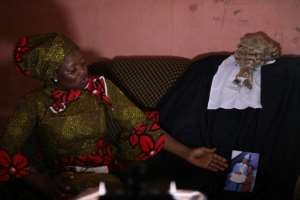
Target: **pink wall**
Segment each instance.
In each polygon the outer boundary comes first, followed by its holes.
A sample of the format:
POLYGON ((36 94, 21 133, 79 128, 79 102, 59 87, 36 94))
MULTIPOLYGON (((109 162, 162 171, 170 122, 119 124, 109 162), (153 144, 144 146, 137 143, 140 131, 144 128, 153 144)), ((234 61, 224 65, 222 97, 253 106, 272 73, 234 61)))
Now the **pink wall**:
POLYGON ((174 55, 192 58, 197 55, 204 53, 218 51, 233 51, 240 37, 247 32, 263 31, 282 44, 283 54, 300 54, 300 0, 43 0, 12 0, 0 2, 0 22, 1 26, 0 39, 0 62, 1 92, 0 107, 1 111, 0 118, 9 114, 15 106, 17 99, 38 83, 15 74, 11 57, 13 46, 17 38, 21 35, 52 31, 58 31, 67 34, 80 45, 85 52, 89 61, 96 61, 99 56, 112 57, 119 55, 174 55))
POLYGON ((192 57, 201 53, 212 51, 234 50, 235 46, 242 35, 248 32, 253 32, 261 30, 267 32, 272 37, 282 43, 284 53, 296 53, 300 51, 300 6, 300 0, 109 0, 69 1, 63 1, 64 2, 61 6, 68 9, 67 21, 71 23, 71 31, 82 46, 104 56, 112 57, 116 55, 147 54, 162 54, 192 57))

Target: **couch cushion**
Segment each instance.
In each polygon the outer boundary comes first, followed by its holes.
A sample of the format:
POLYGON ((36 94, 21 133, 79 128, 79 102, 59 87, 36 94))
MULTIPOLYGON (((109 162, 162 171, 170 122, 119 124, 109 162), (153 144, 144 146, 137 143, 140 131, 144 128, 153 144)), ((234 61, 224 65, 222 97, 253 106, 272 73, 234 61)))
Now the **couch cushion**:
POLYGON ((185 72, 191 60, 187 58, 171 56, 120 56, 113 59, 112 66, 110 70, 111 79, 125 92, 128 97, 142 109, 154 109, 162 96, 166 93, 167 89, 171 87, 179 76, 185 72))

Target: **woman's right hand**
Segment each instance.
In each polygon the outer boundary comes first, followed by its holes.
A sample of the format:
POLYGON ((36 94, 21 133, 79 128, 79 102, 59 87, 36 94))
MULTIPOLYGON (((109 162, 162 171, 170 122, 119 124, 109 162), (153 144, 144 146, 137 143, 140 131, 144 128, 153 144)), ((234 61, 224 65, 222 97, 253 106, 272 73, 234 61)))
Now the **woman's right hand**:
POLYGON ((191 149, 191 150, 188 157, 187 156, 187 161, 188 161, 194 165, 202 168, 205 169, 216 172, 217 171, 224 171, 228 166, 226 159, 216 153, 216 149, 215 148, 211 148, 201 147, 199 148, 191 149))

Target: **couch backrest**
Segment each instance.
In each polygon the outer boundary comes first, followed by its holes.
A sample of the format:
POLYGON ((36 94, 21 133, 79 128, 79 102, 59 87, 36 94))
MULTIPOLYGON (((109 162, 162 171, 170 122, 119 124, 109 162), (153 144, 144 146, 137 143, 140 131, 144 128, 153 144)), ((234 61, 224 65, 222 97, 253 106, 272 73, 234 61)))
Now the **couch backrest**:
POLYGON ((171 56, 119 56, 112 59, 112 66, 109 71, 111 78, 126 94, 129 98, 133 101, 141 108, 145 110, 150 109, 154 109, 157 105, 160 99, 173 84, 174 84, 178 77, 182 75, 186 70, 190 64, 191 60, 187 58, 171 56))
POLYGON ((145 110, 154 109, 157 105, 160 99, 175 82, 179 76, 181 76, 186 70, 190 64, 191 60, 187 58, 171 56, 119 56, 112 59, 102 59, 98 62, 91 65, 89 69, 91 74, 102 74, 113 81, 128 97, 142 109, 145 110))

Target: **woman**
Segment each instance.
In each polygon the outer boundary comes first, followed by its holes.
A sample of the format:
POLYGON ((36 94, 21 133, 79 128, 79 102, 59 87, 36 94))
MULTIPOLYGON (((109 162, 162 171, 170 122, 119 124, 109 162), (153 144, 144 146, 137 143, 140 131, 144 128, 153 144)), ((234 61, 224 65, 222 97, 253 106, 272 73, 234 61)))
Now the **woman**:
POLYGON ((214 171, 223 170, 227 167, 225 159, 215 153, 215 149, 203 148, 191 149, 175 141, 158 126, 158 114, 154 112, 145 114, 132 104, 114 84, 103 77, 88 77, 86 63, 78 48, 72 41, 61 34, 50 33, 46 34, 21 38, 15 51, 15 60, 18 67, 25 75, 44 81, 44 88, 37 90, 26 96, 14 115, 1 139, 0 164, 1 169, 0 180, 5 181, 21 177, 44 193, 58 197, 65 195, 74 195, 87 188, 95 186, 102 180, 114 185, 119 184, 118 180, 109 174, 95 174, 101 171, 107 171, 107 168, 114 168, 121 160, 145 160, 154 156, 163 148, 183 158, 196 166, 214 171), (44 162, 43 166, 34 161, 30 162, 22 152, 22 147, 31 134, 37 136, 44 162), (57 185, 63 186, 58 189, 57 185))

